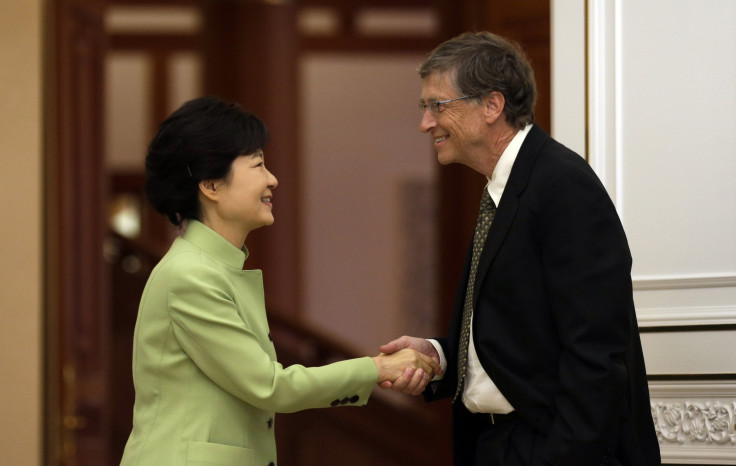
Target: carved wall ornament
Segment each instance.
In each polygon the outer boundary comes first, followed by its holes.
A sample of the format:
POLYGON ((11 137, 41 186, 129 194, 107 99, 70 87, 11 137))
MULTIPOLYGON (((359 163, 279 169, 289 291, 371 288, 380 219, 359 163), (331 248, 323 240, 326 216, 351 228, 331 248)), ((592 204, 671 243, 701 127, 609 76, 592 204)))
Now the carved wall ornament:
POLYGON ((717 401, 695 402, 685 401, 683 402, 653 402, 651 406, 655 427, 660 443, 673 443, 682 444, 687 442, 736 446, 736 402, 725 402, 717 401))

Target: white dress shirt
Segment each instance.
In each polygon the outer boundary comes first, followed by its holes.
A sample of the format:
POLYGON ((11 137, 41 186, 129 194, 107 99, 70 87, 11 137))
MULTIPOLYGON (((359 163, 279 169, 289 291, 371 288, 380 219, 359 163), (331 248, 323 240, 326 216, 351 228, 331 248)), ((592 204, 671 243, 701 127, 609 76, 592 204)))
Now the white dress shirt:
MULTIPOLYGON (((469 411, 477 413, 483 413, 506 414, 515 410, 503 395, 481 365, 474 345, 473 334, 471 331, 468 350, 468 360, 462 399, 464 404, 469 411)), ((521 146, 532 125, 528 125, 517 133, 504 151, 499 160, 486 187, 495 204, 500 205, 501 199, 512 168, 521 146)), ((447 366, 447 361, 440 345, 436 340, 428 340, 435 347, 440 357, 443 374, 447 366)), ((473 323, 471 316, 471 328, 473 323)), ((437 376, 434 380, 440 380, 437 376)))

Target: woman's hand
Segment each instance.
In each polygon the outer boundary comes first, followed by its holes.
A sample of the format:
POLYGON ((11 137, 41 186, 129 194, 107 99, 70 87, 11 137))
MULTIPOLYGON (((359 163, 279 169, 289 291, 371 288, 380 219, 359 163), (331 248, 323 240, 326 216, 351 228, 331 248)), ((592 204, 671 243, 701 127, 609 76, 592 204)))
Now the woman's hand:
MULTIPOLYGON (((400 378, 379 383, 379 386, 384 389, 391 389, 405 394, 414 395, 418 395, 423 392, 431 377, 427 375, 424 371, 419 369, 407 368, 400 378)), ((435 348, 427 339, 407 336, 403 336, 399 338, 381 346, 380 350, 382 354, 392 354, 404 348, 409 348, 418 351, 434 360, 439 366, 440 362, 440 357, 435 348)), ((436 370, 434 374, 436 376, 441 375, 441 370, 436 370)))
POLYGON ((412 394, 417 394, 421 392, 433 375, 440 372, 439 363, 433 358, 409 348, 404 348, 391 354, 386 354, 382 353, 372 359, 378 368, 378 383, 380 384, 387 381, 392 382, 398 379, 403 375, 411 380, 415 389, 412 394))

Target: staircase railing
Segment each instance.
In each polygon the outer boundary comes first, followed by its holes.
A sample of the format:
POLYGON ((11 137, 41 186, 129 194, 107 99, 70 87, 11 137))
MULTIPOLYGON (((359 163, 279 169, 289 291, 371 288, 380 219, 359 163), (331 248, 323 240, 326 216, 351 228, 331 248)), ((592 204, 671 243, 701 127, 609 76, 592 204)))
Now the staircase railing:
MULTIPOLYGON (((330 466, 334 465, 367 466, 410 466, 417 465, 446 466, 451 464, 450 448, 449 405, 445 402, 427 404, 421 397, 411 397, 376 387, 367 406, 359 408, 341 408, 309 410, 297 413, 277 415, 277 444, 280 464, 291 466, 330 466)), ((269 316, 271 332, 280 362, 286 366, 297 363, 309 366, 317 366, 340 360, 359 356, 360 352, 349 344, 309 324, 276 314, 272 312, 269 316)))

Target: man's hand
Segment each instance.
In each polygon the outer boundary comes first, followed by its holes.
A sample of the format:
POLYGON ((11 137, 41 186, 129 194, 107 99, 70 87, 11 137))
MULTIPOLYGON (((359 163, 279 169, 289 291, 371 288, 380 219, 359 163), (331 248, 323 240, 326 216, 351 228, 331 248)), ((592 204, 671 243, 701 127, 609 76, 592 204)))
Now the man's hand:
MULTIPOLYGON (((405 394, 414 395, 420 395, 429 382, 430 376, 425 372, 420 369, 406 368, 400 376, 393 381, 385 381, 379 384, 381 388, 394 390, 405 394)), ((403 336, 380 347, 380 351, 385 354, 391 354, 406 348, 412 349, 433 359, 439 367, 440 360, 439 355, 433 345, 425 339, 407 336, 403 336)), ((439 375, 439 372, 434 372, 439 375)))
POLYGON ((408 377, 413 382, 411 385, 411 391, 416 391, 419 385, 425 386, 433 375, 439 371, 439 364, 435 359, 410 348, 404 348, 390 354, 382 353, 373 358, 375 364, 378 370, 378 383, 389 382, 402 379, 404 377, 408 377))

